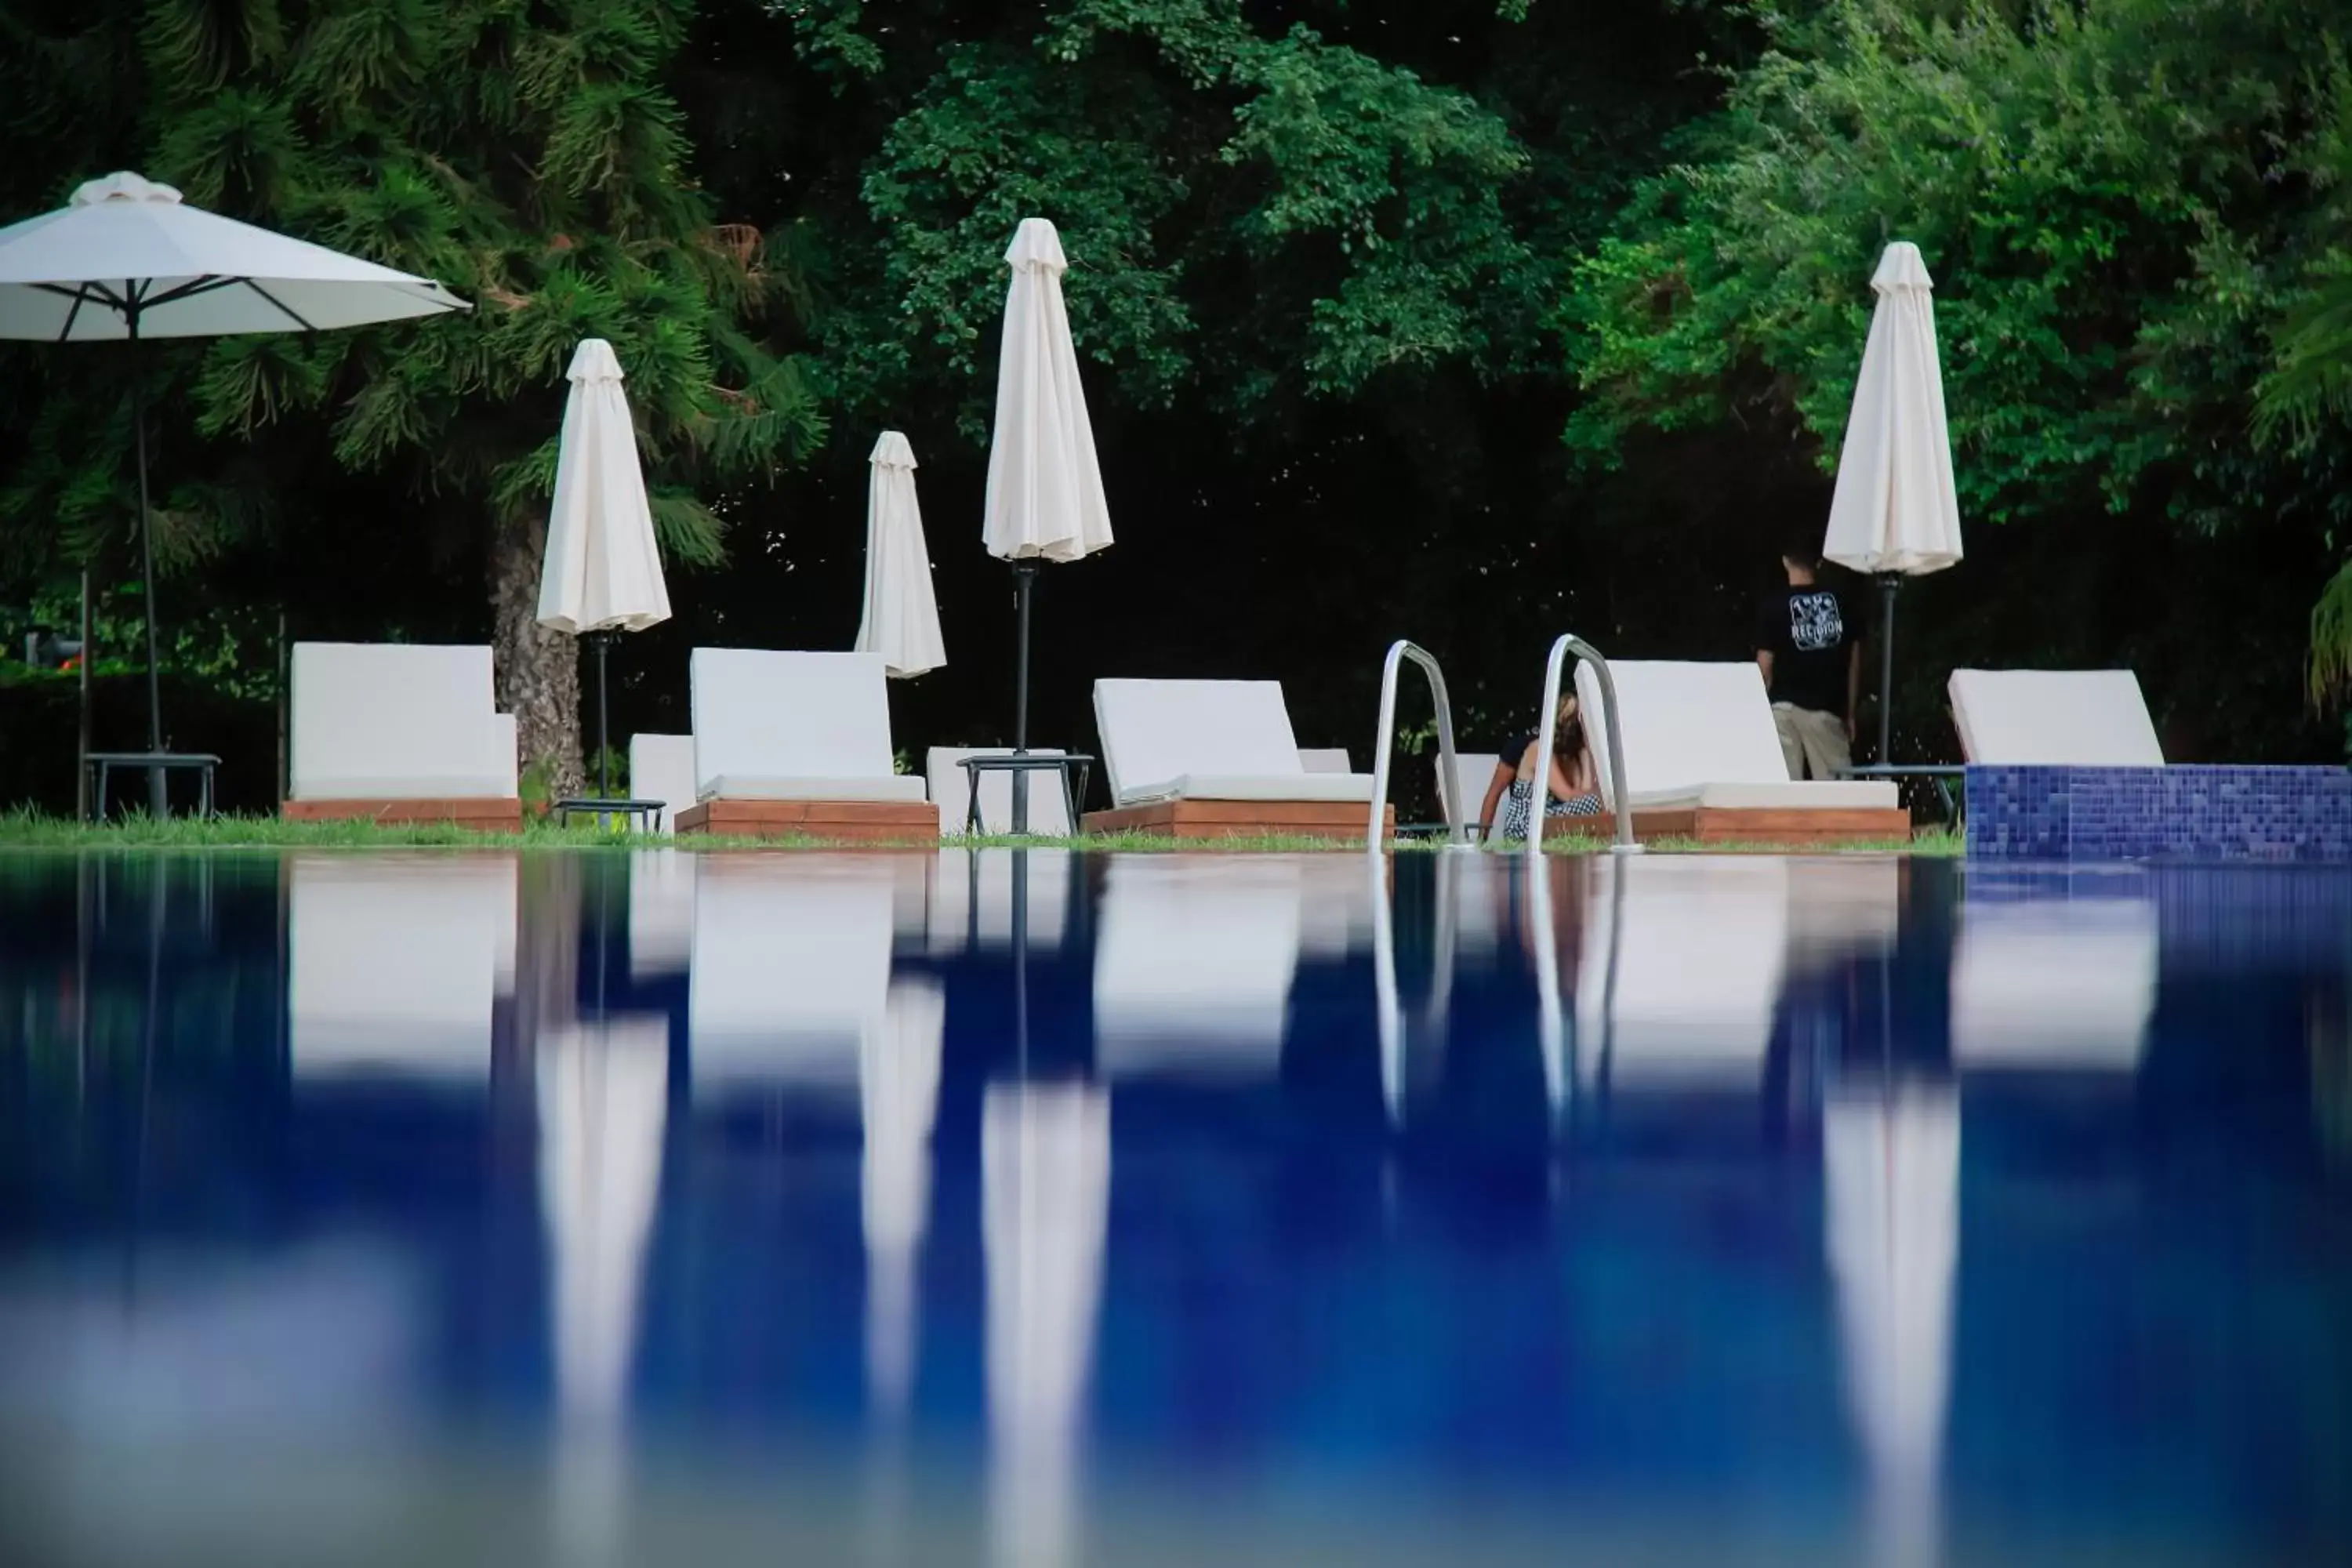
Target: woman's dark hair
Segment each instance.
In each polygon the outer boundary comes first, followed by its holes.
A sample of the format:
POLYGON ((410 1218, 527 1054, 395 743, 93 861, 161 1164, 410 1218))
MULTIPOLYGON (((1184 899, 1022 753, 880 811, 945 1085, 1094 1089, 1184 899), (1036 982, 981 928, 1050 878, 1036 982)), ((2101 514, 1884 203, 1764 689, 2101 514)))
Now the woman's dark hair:
POLYGON ((1554 753, 1556 757, 1571 762, 1580 754, 1585 747, 1584 727, 1580 706, 1576 712, 1562 716, 1556 721, 1554 753))

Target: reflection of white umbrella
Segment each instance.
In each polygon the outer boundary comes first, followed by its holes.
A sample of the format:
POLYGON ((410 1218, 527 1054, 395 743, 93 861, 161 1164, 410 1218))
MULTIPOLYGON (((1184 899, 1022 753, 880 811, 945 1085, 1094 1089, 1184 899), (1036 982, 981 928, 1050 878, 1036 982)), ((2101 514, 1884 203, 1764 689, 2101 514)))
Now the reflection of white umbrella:
POLYGON ((1014 746, 1026 748, 1030 601, 1037 560, 1069 563, 1108 546, 1113 536, 1060 283, 1066 263, 1055 226, 1044 218, 1023 219, 1005 258, 1011 268, 984 510, 983 542, 991 554, 1014 563, 1020 618, 1014 746))
POLYGON ((1948 1395, 1953 1281, 1956 1265, 1959 1118, 1958 1095, 1948 1087, 1897 1089, 1891 1098, 1833 1096, 1822 1110, 1826 1242, 1840 1303, 1848 1399, 1872 1475, 1877 1562, 1903 1568, 1935 1561, 1940 1450, 1948 1395))
POLYGON ((905 436, 896 431, 884 431, 871 453, 864 609, 854 651, 881 654, 888 676, 908 679, 946 664, 929 556, 915 487, 916 460, 905 436))
POLYGON ((656 1207, 667 1107, 667 1023, 653 1016, 561 1030, 539 1041, 538 1066, 541 1202, 552 1258, 556 1376, 562 1426, 558 1481, 562 1523, 579 1547, 594 1549, 612 1545, 620 1487, 620 1427, 635 1336, 642 1268, 656 1207))
POLYGON ((878 1405, 892 1410, 903 1407, 912 1383, 915 1316, 914 1268, 926 1225, 929 1190, 929 1144, 940 1079, 945 1013, 944 994, 935 980, 913 976, 890 985, 882 1028, 859 1043, 864 1137, 862 1205, 868 1268, 867 1334, 868 1377, 878 1405))
POLYGON ((1050 1568, 1076 1560, 1075 1481, 1083 1400, 1092 1351, 1107 1225, 1110 1154, 1108 1098, 1091 1085, 992 1087, 984 1100, 982 1126, 983 1239, 988 1279, 987 1375, 994 1445, 994 1531, 998 1560, 1027 1568, 1050 1568))
POLYGON ((605 768, 609 744, 606 708, 606 660, 613 631, 640 631, 671 616, 619 359, 604 339, 581 342, 567 373, 570 382, 543 564, 538 618, 541 625, 570 635, 592 634, 599 662, 599 793, 610 793, 605 768))
MULTIPOLYGON (((126 172, 80 184, 68 206, 0 229, 0 338, 56 342, 196 337, 342 329, 470 308, 439 284, 186 205, 177 190, 126 172)), ((132 377, 149 674, 150 749, 161 751, 163 742, 157 681, 153 562, 144 434, 143 384, 134 366, 132 377)))
POLYGON ((1880 762, 1886 762, 1894 597, 1901 577, 1939 571, 1961 560, 1962 546, 1935 331, 1931 279, 1916 246, 1900 240, 1886 247, 1871 283, 1877 298, 1841 454, 1823 552, 1826 559, 1880 578, 1885 600, 1881 636, 1880 762))

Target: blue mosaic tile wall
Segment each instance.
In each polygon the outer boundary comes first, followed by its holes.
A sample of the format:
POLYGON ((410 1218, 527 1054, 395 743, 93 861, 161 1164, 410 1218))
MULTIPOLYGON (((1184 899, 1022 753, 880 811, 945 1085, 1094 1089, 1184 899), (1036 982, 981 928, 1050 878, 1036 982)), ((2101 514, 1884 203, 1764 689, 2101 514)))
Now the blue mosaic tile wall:
POLYGON ((2136 860, 2352 862, 2352 771, 2346 768, 2174 765, 2158 768, 1971 766, 1966 771, 1967 846, 1970 857, 2007 859, 2097 861, 2136 860))

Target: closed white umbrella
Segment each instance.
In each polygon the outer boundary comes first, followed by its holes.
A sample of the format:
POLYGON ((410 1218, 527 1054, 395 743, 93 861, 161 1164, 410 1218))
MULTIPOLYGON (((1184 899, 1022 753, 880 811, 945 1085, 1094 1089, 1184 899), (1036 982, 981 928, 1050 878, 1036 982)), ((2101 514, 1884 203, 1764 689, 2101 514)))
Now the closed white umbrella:
POLYGON ((599 794, 609 793, 605 772, 609 754, 606 664, 613 634, 640 630, 668 618, 671 614, 620 363, 607 341, 590 338, 580 342, 567 373, 572 386, 567 399, 543 566, 538 620, 553 630, 592 637, 599 665, 599 794))
POLYGON ((1871 283, 1877 298, 1840 458, 1823 551, 1824 558, 1879 579, 1883 595, 1878 762, 1889 763, 1892 637, 1895 593, 1901 578, 1939 571, 1960 561, 1963 552, 1935 330, 1931 279, 1916 245, 1899 241, 1887 245, 1871 283))
POLYGON ((946 660, 928 552, 915 486, 916 459, 904 434, 886 430, 871 452, 864 608, 854 651, 881 654, 888 676, 908 679, 945 665, 946 660))
MULTIPOLYGON (((1018 600, 1019 647, 1016 687, 1015 750, 1027 750, 1030 605, 1038 561, 1073 562, 1112 543, 1108 514, 1061 287, 1066 263, 1055 226, 1044 218, 1023 219, 1005 257, 1013 274, 1007 299, 983 521, 983 542, 990 553, 1013 563, 1018 600)), ((1016 829, 1025 825, 1025 791, 1016 788, 1016 829)))
MULTIPOLYGON (((189 206, 176 189, 120 172, 79 185, 66 207, 0 229, 0 338, 61 342, 211 336, 342 329, 471 308, 440 284, 189 206)), ((139 480, 149 684, 150 750, 163 750, 152 538, 144 435, 143 387, 134 368, 134 435, 139 480)))

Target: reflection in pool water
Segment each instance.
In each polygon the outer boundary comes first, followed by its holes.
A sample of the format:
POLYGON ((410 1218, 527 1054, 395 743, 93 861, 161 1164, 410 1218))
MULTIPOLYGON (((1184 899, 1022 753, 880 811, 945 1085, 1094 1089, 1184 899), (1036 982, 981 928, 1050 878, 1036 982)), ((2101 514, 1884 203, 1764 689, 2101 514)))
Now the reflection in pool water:
POLYGON ((8 1561, 1178 1563, 2347 1561, 2352 1552, 2352 1205, 2347 1205, 2352 879, 2315 870, 1982 871, 1885 858, 1663 858, 1523 863, 1495 856, 1124 857, 950 850, 937 854, 20 856, 0 859, 0 1537, 8 1561))

